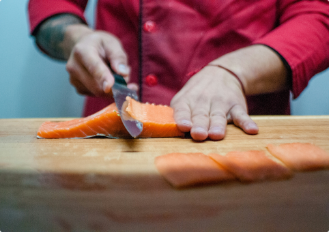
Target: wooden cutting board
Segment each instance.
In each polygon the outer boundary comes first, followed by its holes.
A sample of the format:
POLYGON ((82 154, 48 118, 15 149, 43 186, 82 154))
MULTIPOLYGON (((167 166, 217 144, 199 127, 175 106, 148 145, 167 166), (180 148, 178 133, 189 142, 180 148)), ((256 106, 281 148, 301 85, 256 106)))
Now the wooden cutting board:
MULTIPOLYGON (((315 144, 329 152, 329 116, 279 116, 275 117, 252 117, 260 128, 260 134, 252 136, 244 134, 241 130, 232 125, 228 125, 226 138, 221 141, 195 142, 187 138, 145 139, 107 139, 103 138, 83 139, 64 139, 48 140, 35 138, 38 127, 47 119, 0 119, 0 231, 220 231, 329 231, 329 170, 296 174, 292 179, 283 181, 262 182, 253 184, 229 183, 179 190, 172 188, 158 173, 154 165, 154 157, 171 152, 181 152, 226 153, 233 150, 265 150, 268 143, 278 144, 296 142, 306 142, 315 144)), ((55 118, 51 121, 67 120, 55 118)))

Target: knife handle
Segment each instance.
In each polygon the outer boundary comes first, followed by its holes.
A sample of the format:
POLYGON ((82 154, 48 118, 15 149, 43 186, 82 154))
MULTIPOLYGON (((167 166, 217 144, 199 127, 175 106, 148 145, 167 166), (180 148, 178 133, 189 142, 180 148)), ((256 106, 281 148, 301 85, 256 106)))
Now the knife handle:
POLYGON ((112 73, 115 79, 115 83, 116 83, 127 86, 127 84, 123 77, 121 75, 114 73, 112 73))

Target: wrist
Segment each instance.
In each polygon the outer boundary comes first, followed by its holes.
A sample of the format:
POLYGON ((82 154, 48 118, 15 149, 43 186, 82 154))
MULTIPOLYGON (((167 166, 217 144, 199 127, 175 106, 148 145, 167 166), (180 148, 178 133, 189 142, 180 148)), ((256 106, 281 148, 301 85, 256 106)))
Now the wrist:
POLYGON ((212 66, 216 66, 219 68, 221 68, 232 75, 237 79, 241 86, 242 92, 243 90, 244 95, 248 95, 249 94, 248 83, 248 77, 244 74, 246 74, 246 71, 243 65, 241 65, 241 59, 236 57, 234 51, 233 53, 229 53, 209 63, 208 65, 212 66))
POLYGON ((242 81, 238 75, 234 72, 231 70, 227 68, 222 65, 210 63, 211 64, 206 65, 208 66, 212 66, 220 68, 231 74, 233 76, 234 76, 239 83, 241 87, 241 89, 244 95, 246 95, 246 94, 243 82, 242 81))
POLYGON ((252 45, 229 53, 211 62, 212 65, 220 65, 230 70, 238 76, 245 89, 246 95, 254 95, 277 92, 278 91, 287 90, 289 87, 287 79, 287 71, 280 58, 269 48, 263 45, 252 45))

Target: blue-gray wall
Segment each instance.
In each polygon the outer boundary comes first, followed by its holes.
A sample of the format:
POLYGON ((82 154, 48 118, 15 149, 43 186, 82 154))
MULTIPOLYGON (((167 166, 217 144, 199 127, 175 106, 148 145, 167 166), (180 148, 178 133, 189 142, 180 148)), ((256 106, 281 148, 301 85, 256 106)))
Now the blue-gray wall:
MULTIPOLYGON (((28 0, 0 0, 0 118, 46 117, 77 117, 81 116, 83 104, 83 97, 79 96, 69 84, 68 75, 65 70, 65 64, 49 59, 38 51, 34 44, 33 39, 28 35, 27 8, 27 4, 28 0)), ((298 99, 292 102, 292 114, 298 114, 316 115, 324 114, 329 115, 329 69, 313 78, 308 87, 298 99)), ((95 0, 91 0, 88 6, 86 15, 89 22, 93 23, 93 15, 92 13, 95 0)))

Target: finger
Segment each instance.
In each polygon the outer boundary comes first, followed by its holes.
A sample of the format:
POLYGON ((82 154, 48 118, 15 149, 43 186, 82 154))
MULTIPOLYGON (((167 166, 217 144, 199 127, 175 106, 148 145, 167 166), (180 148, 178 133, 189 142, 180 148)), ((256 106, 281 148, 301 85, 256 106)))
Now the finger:
POLYGON ((137 92, 139 89, 138 85, 135 83, 131 83, 127 84, 127 86, 128 88, 137 92))
POLYGON ((93 95, 80 81, 75 78, 71 76, 70 77, 70 82, 75 88, 77 92, 78 93, 82 95, 86 95, 93 96, 93 95))
POLYGON ((232 123, 233 121, 230 113, 228 113, 226 117, 227 119, 227 123, 232 123))
POLYGON ((208 135, 211 140, 220 140, 224 138, 225 137, 227 121, 226 113, 226 109, 223 108, 222 104, 218 104, 220 103, 217 101, 216 101, 212 103, 210 111, 210 124, 209 128, 208 135))
POLYGON ((191 131, 191 136, 194 140, 201 141, 205 140, 208 136, 209 122, 210 102, 209 104, 207 100, 202 97, 200 97, 197 103, 193 106, 192 111, 192 123, 193 125, 191 131))
POLYGON ((257 125, 256 124, 250 117, 247 113, 245 109, 239 105, 235 105, 230 111, 234 124, 242 129, 245 133, 250 134, 257 134, 259 130, 257 125))
POLYGON ((103 42, 102 46, 103 46, 105 54, 105 58, 110 62, 110 65, 114 72, 119 74, 123 76, 128 83, 129 79, 130 69, 128 62, 127 56, 119 40, 114 37, 107 37, 103 42))
POLYGON ((188 132, 190 131, 192 127, 191 114, 190 108, 186 102, 177 102, 179 103, 175 103, 175 105, 171 105, 171 106, 174 110, 174 118, 176 123, 179 130, 183 132, 188 132))
POLYGON ((113 69, 111 64, 111 68, 112 68, 114 72, 119 74, 123 77, 127 84, 130 80, 130 70, 131 70, 129 66, 123 65, 125 64, 119 63, 121 64, 115 65, 119 67, 115 69, 113 69), (116 70, 120 70, 121 71, 116 71, 116 70))
POLYGON ((74 55, 75 57, 82 65, 87 71, 98 86, 97 85, 98 88, 103 90, 103 92, 108 93, 111 91, 111 87, 113 86, 114 82, 114 78, 109 68, 102 58, 101 57, 96 48, 93 47, 89 49, 85 49, 80 46, 76 46, 74 50, 74 55))
POLYGON ((99 96, 103 95, 103 88, 99 84, 89 73, 81 63, 75 60, 76 61, 71 61, 69 60, 66 66, 67 70, 70 74, 71 82, 73 84, 77 84, 79 89, 76 90, 79 91, 81 90, 83 93, 87 93, 86 92, 81 85, 81 84, 90 92, 94 95, 99 96), (80 82, 80 84, 77 83, 80 82))

